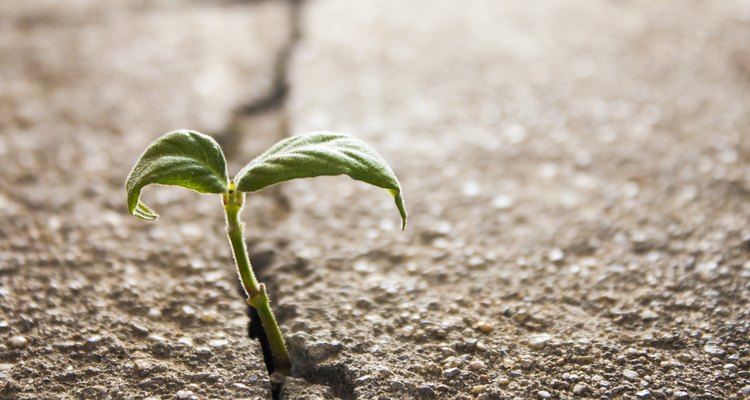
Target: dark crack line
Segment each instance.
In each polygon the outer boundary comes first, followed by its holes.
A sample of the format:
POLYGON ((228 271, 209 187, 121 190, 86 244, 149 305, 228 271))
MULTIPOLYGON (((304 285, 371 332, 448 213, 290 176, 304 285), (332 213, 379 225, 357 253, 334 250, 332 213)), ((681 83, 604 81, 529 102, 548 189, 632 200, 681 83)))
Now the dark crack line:
MULTIPOLYGON (((289 17, 288 16, 290 30, 288 39, 279 52, 273 64, 273 72, 271 89, 263 96, 251 102, 241 105, 235 109, 230 122, 220 136, 219 141, 228 156, 232 156, 240 134, 237 122, 241 119, 263 114, 284 109, 290 90, 290 84, 288 75, 290 60, 296 46, 302 37, 301 18, 302 10, 305 0, 283 0, 290 4, 289 17)), ((283 115, 285 132, 284 136, 289 136, 287 116, 283 115)))
POLYGON ((241 106, 236 112, 245 116, 258 114, 281 108, 285 105, 289 92, 290 87, 288 73, 291 56, 302 35, 300 18, 302 11, 304 0, 286 0, 290 5, 289 19, 290 35, 285 46, 283 46, 274 64, 274 74, 271 90, 262 98, 252 103, 241 106))
MULTIPOLYGON (((246 118, 280 111, 284 129, 283 137, 290 136, 288 117, 284 109, 290 93, 289 68, 291 57, 302 36, 301 17, 306 0, 285 0, 290 4, 289 17, 290 32, 287 41, 280 51, 274 63, 271 89, 261 98, 238 107, 234 111, 231 121, 220 137, 220 143, 224 149, 230 150, 228 156, 232 157, 233 144, 237 143, 241 134, 239 121, 246 118)), ((347 400, 355 398, 353 386, 345 364, 319 366, 315 365, 303 365, 294 373, 310 384, 328 385, 337 397, 347 400)), ((269 375, 274 373, 273 358, 269 343, 256 310, 248 306, 247 313, 249 318, 248 329, 248 336, 259 341, 269 375)), ((271 265, 272 261, 259 259, 251 254, 251 261, 256 275, 259 281, 273 280, 271 265)), ((284 397, 283 381, 281 384, 272 383, 272 399, 278 400, 284 397)), ((273 288, 269 287, 271 298, 279 300, 273 288)), ((246 295, 240 284, 239 289, 242 296, 246 295)), ((307 353, 302 348, 301 353, 307 353)), ((292 351, 293 354, 301 351, 292 351)))
MULTIPOLYGON (((261 98, 249 103, 241 105, 234 110, 232 117, 227 126, 217 139, 229 158, 232 157, 241 134, 240 127, 240 120, 258 115, 279 111, 282 113, 284 136, 289 136, 287 118, 284 113, 284 109, 289 93, 290 84, 288 74, 290 59, 295 47, 301 37, 300 15, 304 0, 286 0, 289 4, 289 36, 286 42, 279 52, 273 64, 273 72, 271 89, 261 98)), ((269 375, 274 373, 273 354, 267 337, 261 323, 256 310, 248 305, 247 312, 249 320, 247 333, 250 338, 258 340, 269 375)), ((256 275, 262 283, 268 275, 266 263, 254 261, 256 275)), ((280 396, 281 384, 272 383, 272 399, 277 400, 280 396)), ((244 290, 240 287, 241 296, 245 296, 244 290)))

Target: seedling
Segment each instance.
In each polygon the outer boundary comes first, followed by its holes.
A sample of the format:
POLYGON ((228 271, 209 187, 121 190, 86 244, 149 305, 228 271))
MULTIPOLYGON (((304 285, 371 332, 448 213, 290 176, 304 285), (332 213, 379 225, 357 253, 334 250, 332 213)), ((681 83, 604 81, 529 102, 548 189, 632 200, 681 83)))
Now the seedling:
POLYGON ((226 217, 227 231, 239 277, 247 296, 247 303, 256 310, 268 339, 273 359, 273 372, 289 376, 292 365, 280 330, 270 306, 266 286, 262 283, 258 283, 250 263, 243 235, 243 225, 240 221, 239 214, 243 207, 245 193, 258 191, 275 184, 297 178, 338 175, 344 175, 388 190, 394 199, 402 220, 402 230, 406 227, 407 216, 400 185, 395 175, 385 161, 367 144, 349 135, 326 132, 317 132, 291 137, 280 141, 242 168, 232 181, 228 177, 225 157, 217 142, 209 136, 194 131, 182 130, 168 133, 155 141, 145 150, 129 175, 126 184, 128 210, 132 215, 147 220, 154 220, 159 216, 139 200, 142 188, 150 184, 179 186, 206 194, 221 194, 226 217))

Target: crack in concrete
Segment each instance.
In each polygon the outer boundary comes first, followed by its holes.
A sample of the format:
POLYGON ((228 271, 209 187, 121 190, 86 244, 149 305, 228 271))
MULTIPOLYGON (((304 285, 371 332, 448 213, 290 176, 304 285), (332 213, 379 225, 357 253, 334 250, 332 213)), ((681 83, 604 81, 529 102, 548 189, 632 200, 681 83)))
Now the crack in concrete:
POLYGON ((260 98, 239 106, 235 109, 229 122, 222 132, 217 135, 217 140, 225 151, 228 157, 232 157, 235 153, 242 134, 241 121, 275 112, 280 112, 282 131, 280 136, 285 137, 290 135, 288 121, 284 111, 289 92, 288 70, 291 56, 297 44, 302 37, 300 20, 301 10, 305 0, 283 0, 289 3, 289 36, 286 42, 279 52, 273 64, 273 72, 271 88, 260 98))
MULTIPOLYGON (((290 88, 288 73, 291 56, 302 35, 300 19, 305 0, 285 0, 290 4, 289 15, 290 32, 286 43, 279 52, 274 64, 271 89, 261 98, 249 103, 241 105, 235 109, 230 122, 217 138, 222 147, 227 150, 227 156, 232 158, 243 135, 243 123, 249 119, 264 117, 275 113, 281 120, 281 128, 277 139, 290 136, 288 117, 284 109, 289 96, 290 88)), ((329 387, 332 393, 339 398, 346 400, 354 398, 354 388, 351 375, 346 365, 341 363, 321 365, 311 362, 306 348, 297 346, 287 341, 293 360, 296 364, 294 374, 309 385, 323 385, 329 387)), ((274 374, 272 352, 256 311, 248 306, 247 313, 249 318, 248 329, 248 336, 259 341, 269 374, 274 374)), ((273 278, 270 269, 273 259, 261 255, 253 256, 251 251, 251 261, 257 277, 260 283, 273 278)), ((274 384, 271 395, 274 400, 284 399, 289 396, 296 397, 294 390, 283 383, 274 384)), ((280 192, 271 193, 280 206, 289 210, 288 199, 280 192)), ((270 296, 278 302, 278 296, 269 286, 270 296)), ((244 292, 240 286, 240 292, 244 297, 244 292)))

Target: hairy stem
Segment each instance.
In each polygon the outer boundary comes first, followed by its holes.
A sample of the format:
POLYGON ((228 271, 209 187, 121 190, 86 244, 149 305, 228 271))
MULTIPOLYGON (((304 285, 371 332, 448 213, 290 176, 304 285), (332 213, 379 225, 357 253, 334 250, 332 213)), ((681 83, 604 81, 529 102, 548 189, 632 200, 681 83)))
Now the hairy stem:
POLYGON ((278 324, 270 307, 268 295, 264 284, 259 284, 253 272, 248 255, 243 236, 243 225, 238 217, 242 208, 245 194, 235 190, 234 182, 231 182, 229 191, 223 195, 227 224, 228 235, 241 282, 248 296, 247 303, 257 311, 270 345, 273 354, 274 368, 273 373, 278 373, 286 376, 291 373, 291 361, 280 330, 278 324))

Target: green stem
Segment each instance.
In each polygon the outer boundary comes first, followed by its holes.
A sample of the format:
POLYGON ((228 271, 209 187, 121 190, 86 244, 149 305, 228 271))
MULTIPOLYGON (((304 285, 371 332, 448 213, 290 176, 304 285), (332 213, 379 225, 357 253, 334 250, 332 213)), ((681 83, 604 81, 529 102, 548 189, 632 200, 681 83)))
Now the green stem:
POLYGON ((243 225, 238 217, 244 202, 244 193, 235 190, 234 182, 230 182, 230 190, 224 194, 224 204, 227 222, 227 230, 241 282, 248 296, 247 303, 257 311, 269 342, 273 354, 274 368, 274 373, 279 373, 286 376, 291 373, 291 361, 285 345, 281 331, 270 307, 268 295, 264 284, 259 284, 253 272, 248 255, 243 236, 243 225))

